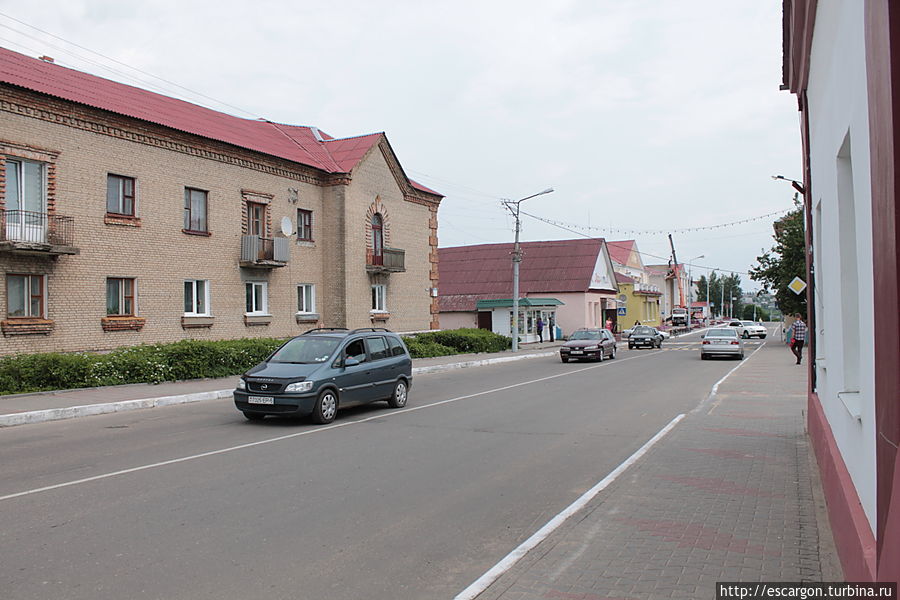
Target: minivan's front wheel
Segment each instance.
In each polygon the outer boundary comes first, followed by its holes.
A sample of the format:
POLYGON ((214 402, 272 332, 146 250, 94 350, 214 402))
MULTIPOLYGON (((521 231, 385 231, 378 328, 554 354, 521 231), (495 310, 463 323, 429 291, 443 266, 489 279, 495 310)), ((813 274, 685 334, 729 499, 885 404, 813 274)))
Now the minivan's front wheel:
POLYGON ((335 392, 329 388, 321 392, 314 407, 311 417, 314 423, 323 424, 331 423, 335 418, 337 411, 338 398, 335 392))
POLYGON ((389 406, 393 408, 402 408, 407 404, 408 394, 408 387, 405 380, 399 380, 396 384, 392 395, 388 401, 389 406))

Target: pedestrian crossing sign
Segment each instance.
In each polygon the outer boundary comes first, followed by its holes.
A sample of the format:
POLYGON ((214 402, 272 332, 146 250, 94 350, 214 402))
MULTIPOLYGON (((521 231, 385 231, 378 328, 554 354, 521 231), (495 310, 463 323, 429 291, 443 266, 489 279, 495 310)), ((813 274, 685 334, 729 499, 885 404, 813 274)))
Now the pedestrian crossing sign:
POLYGON ((617 310, 617 316, 626 316, 626 307, 619 307, 617 310))
POLYGON ((796 294, 798 295, 802 293, 806 289, 807 285, 800 277, 796 277, 788 284, 788 288, 796 294))

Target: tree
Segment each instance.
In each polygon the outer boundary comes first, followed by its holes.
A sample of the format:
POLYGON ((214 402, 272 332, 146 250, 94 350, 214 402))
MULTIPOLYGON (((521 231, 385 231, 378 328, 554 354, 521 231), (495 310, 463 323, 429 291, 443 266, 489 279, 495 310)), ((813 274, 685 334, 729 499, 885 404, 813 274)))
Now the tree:
POLYGON ((796 194, 794 200, 795 208, 773 224, 775 245, 767 252, 757 258, 758 265, 750 268, 750 278, 762 284, 763 291, 773 293, 778 307, 785 314, 801 313, 806 315, 806 293, 796 294, 786 286, 796 277, 806 278, 806 268, 804 220, 804 212, 796 194))
POLYGON ((742 320, 770 321, 771 316, 767 310, 760 306, 752 304, 743 305, 743 309, 741 315, 742 320))
POLYGON ((719 276, 714 270, 710 275, 708 280, 703 274, 698 281, 698 301, 709 301, 711 314, 719 316, 725 315, 731 307, 733 316, 741 314, 742 294, 739 275, 733 274, 729 276, 719 276), (707 294, 707 283, 708 285, 708 297, 707 294))

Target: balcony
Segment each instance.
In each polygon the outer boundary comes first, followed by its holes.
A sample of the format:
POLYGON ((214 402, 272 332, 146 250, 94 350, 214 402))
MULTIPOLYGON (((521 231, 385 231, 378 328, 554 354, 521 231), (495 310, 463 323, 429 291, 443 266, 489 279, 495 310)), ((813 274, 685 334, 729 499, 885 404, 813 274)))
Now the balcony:
POLYGON ((371 273, 380 273, 405 272, 405 250, 383 247, 381 255, 376 255, 371 249, 367 250, 367 261, 366 270, 371 273))
POLYGON ((241 241, 240 267, 244 267, 272 269, 286 266, 289 260, 290 252, 290 238, 264 238, 254 235, 243 235, 241 241))
POLYGON ((1 210, 0 215, 0 251, 29 255, 45 256, 74 255, 79 253, 78 248, 74 247, 74 218, 44 213, 19 210, 1 210))

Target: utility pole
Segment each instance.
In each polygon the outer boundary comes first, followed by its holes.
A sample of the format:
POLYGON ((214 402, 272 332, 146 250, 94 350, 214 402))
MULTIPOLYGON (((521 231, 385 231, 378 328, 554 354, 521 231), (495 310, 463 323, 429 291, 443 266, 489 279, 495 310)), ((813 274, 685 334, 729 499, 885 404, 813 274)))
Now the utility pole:
POLYGON ((513 270, 513 295, 512 318, 512 352, 518 352, 519 322, 518 318, 519 290, 519 270, 522 259, 522 253, 520 248, 519 237, 521 228, 520 221, 520 204, 525 200, 541 195, 553 192, 553 188, 549 188, 535 194, 515 201, 507 200, 501 202, 511 213, 515 220, 515 236, 514 249, 512 254, 513 270))

